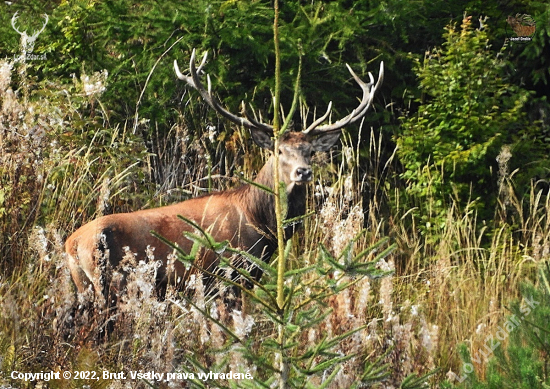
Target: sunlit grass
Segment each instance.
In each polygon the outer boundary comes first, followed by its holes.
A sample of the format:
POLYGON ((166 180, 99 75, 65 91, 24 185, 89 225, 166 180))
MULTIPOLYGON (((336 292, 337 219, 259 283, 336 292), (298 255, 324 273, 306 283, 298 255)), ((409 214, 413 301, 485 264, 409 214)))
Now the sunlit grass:
MULTIPOLYGON (((249 306, 247 311, 231 311, 218 299, 204 296, 198 278, 193 287, 194 306, 172 290, 162 302, 154 294, 154 262, 130 265, 127 290, 116 312, 107 312, 88 294, 77 296, 64 261, 63 239, 78 226, 102 214, 151 207, 239 185, 235 176, 242 171, 250 179, 261 163, 261 153, 249 145, 241 131, 227 139, 208 141, 190 135, 183 121, 172 129, 166 140, 157 134, 151 154, 142 138, 124 126, 110 126, 87 111, 76 90, 62 98, 65 103, 59 111, 55 89, 26 100, 11 89, 10 67, 0 62, 1 127, 0 132, 0 226, 3 261, 0 282, 0 385, 32 385, 10 380, 10 371, 75 370, 153 370, 159 373, 196 370, 199 365, 254 372, 260 368, 245 357, 221 326, 206 318, 198 308, 208 310, 209 315, 256 347, 261 340, 275 337, 275 327, 264 317, 259 307, 249 306), (103 336, 105 320, 113 316, 115 325, 111 336, 103 336)), ((309 190, 308 207, 316 213, 305 220, 303 232, 295 237, 289 264, 296 267, 313 263, 318 256, 320 242, 337 258, 351 239, 367 228, 355 244, 354 252, 358 253, 386 236, 399 245, 396 252, 378 265, 394 274, 381 279, 361 279, 326 302, 331 311, 317 328, 306 331, 298 340, 305 347, 356 328, 366 327, 336 346, 335 352, 344 355, 358 354, 344 363, 331 387, 350 387, 363 374, 366 362, 380 357, 388 366, 389 375, 380 387, 398 386, 410 373, 421 375, 441 367, 438 378, 460 368, 456 345, 466 342, 473 351, 483 347, 486 337, 503 321, 509 301, 518 296, 518 283, 529 276, 550 251, 549 198, 533 189, 529 200, 515 198, 512 177, 501 182, 506 197, 494 214, 507 214, 491 226, 478 220, 474 208, 460 209, 451 204, 437 239, 427 239, 416 226, 418 222, 410 212, 398 213, 391 210, 386 199, 399 197, 384 179, 391 176, 391 161, 381 163, 381 138, 362 128, 363 143, 368 138, 370 155, 367 162, 349 136, 344 136, 341 151, 316 157, 316 177, 309 190)), ((147 387, 146 382, 99 381, 92 387, 147 387)), ((51 388, 82 387, 86 382, 60 381, 48 383, 51 388)), ((475 367, 483 375, 485 362, 475 367)), ((322 384, 320 378, 312 378, 312 384, 322 384)), ((166 383, 155 383, 160 387, 174 387, 166 383)))

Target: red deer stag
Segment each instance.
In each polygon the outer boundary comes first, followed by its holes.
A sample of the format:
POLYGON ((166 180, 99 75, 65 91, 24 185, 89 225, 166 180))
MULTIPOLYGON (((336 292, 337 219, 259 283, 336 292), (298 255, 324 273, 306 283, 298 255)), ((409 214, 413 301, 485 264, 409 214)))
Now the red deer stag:
MULTIPOLYGON (((176 244, 186 252, 191 250, 192 242, 183 235, 184 231, 192 231, 193 227, 176 216, 180 215, 191 220, 211 235, 217 242, 228 241, 232 246, 248 252, 267 262, 276 250, 274 196, 252 184, 246 184, 236 189, 214 193, 168 206, 140 211, 103 216, 81 227, 68 238, 66 245, 68 265, 79 292, 84 292, 91 284, 96 294, 103 294, 111 303, 113 296, 108 291, 110 276, 105 270, 107 261, 112 269, 116 269, 128 249, 135 255, 137 260, 146 260, 147 247, 154 247, 154 257, 163 261, 157 273, 157 286, 161 291, 168 283, 177 282, 181 289, 192 272, 177 260, 174 267, 166 266, 173 249, 151 234, 151 230, 176 244)), ((314 151, 328 151, 339 138, 341 128, 357 121, 365 115, 373 100, 373 96, 383 79, 383 62, 380 67, 379 78, 375 85, 373 76, 369 73, 370 83, 365 83, 348 67, 351 74, 364 92, 359 106, 344 118, 334 123, 321 125, 328 117, 331 111, 331 103, 325 114, 301 132, 290 132, 283 134, 278 151, 273 150, 273 127, 246 116, 237 116, 224 109, 212 93, 209 76, 207 90, 198 77, 207 59, 206 53, 198 69, 195 64, 195 50, 190 60, 190 76, 183 75, 174 60, 175 70, 177 77, 199 92, 202 97, 216 112, 233 122, 249 129, 255 142, 262 147, 279 154, 279 166, 274 166, 274 157, 270 157, 257 176, 255 182, 269 188, 274 188, 273 169, 278 168, 280 178, 286 186, 288 203, 286 219, 294 218, 305 214, 306 184, 312 180, 311 157, 314 151)), ((202 268, 215 272, 220 258, 211 251, 203 250, 198 261, 202 268)), ((261 270, 256 268, 251 272, 257 281, 261 276, 261 270)), ((287 240, 294 232, 294 227, 287 227, 285 234, 287 240)))

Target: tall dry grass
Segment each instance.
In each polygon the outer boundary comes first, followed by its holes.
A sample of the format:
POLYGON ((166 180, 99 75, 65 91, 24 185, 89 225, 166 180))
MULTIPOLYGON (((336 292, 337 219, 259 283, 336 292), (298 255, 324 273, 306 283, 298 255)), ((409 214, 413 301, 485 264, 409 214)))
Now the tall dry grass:
MULTIPOLYGON (((63 239, 79 225, 101 214, 158 205, 237 185, 236 173, 243 171, 248 178, 261 163, 258 153, 238 130, 229 138, 205 140, 188 133, 184 118, 165 139, 159 133, 148 149, 144 140, 125 126, 110 124, 107 115, 98 110, 100 95, 89 95, 81 82, 70 87, 39 83, 30 91, 31 79, 14 89, 12 77, 17 68, 9 62, 0 62, 0 221, 2 265, 0 287, 0 386, 33 387, 38 384, 11 380, 10 371, 34 372, 67 370, 185 372, 199 372, 207 366, 210 370, 248 372, 258 379, 270 380, 265 366, 273 356, 265 355, 265 360, 250 360, 248 351, 261 349, 263 341, 276 337, 276 329, 258 306, 230 311, 221 300, 205 295, 199 278, 189 285, 190 300, 172 290, 162 302, 153 293, 156 261, 135 264, 127 258, 128 286, 116 312, 106 312, 89 294, 77 295, 64 262, 63 239), (114 315, 115 324, 111 337, 102 336, 104 321, 114 315), (244 341, 238 343, 230 332, 244 341)), ((345 277, 340 282, 352 285, 326 299, 327 317, 296 338, 301 350, 351 330, 362 328, 333 347, 335 355, 354 355, 339 367, 311 377, 310 384, 318 387, 334 372, 333 388, 353 387, 365 377, 364 387, 397 388, 412 374, 419 376, 440 369, 429 381, 436 388, 448 372, 461 369, 456 345, 466 341, 473 352, 483 346, 485 340, 503 320, 507 303, 518 295, 518 282, 531 275, 533 269, 549 254, 549 199, 534 188, 528 200, 514 197, 513 178, 503 167, 502 202, 495 214, 501 215, 494 226, 478 220, 474 209, 450 206, 445 224, 436 240, 421 235, 411 213, 399 214, 389 209, 387 199, 394 196, 384 178, 392 175, 391 161, 381 163, 381 138, 363 128, 362 137, 369 140, 370 160, 366 162, 358 150, 366 139, 355 142, 345 135, 340 153, 315 156, 316 176, 308 197, 309 208, 317 213, 304 221, 304 232, 296 236, 289 260, 291 268, 311 264, 318 258, 320 242, 337 258, 365 226, 367 230, 352 248, 356 254, 387 236, 399 245, 396 253, 378 264, 379 269, 394 273, 381 279, 345 277), (364 166, 374 167, 365 173, 364 166)), ((125 379, 91 381, 62 380, 38 383, 46 388, 101 387, 124 388, 148 387, 148 382, 125 379)), ((150 382, 156 387, 200 387, 200 382, 150 382)), ((255 385, 246 381, 217 380, 210 386, 255 385)), ((475 366, 483 374, 485 363, 475 366)))

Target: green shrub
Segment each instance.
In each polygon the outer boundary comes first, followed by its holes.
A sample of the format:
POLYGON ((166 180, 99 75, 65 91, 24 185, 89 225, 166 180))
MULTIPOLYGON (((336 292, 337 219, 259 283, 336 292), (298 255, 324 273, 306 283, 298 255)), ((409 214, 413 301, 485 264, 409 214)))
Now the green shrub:
POLYGON ((419 102, 418 112, 413 116, 402 118, 402 126, 395 138, 398 147, 397 152, 404 169, 400 176, 407 184, 401 200, 403 209, 415 208, 414 212, 419 220, 418 225, 424 232, 433 232, 436 238, 444 224, 448 206, 455 201, 463 207, 473 200, 476 204, 482 219, 490 218, 498 197, 497 156, 503 145, 510 145, 515 157, 516 148, 528 148, 531 143, 531 153, 520 155, 516 162, 525 165, 539 156, 528 134, 534 131, 526 119, 523 107, 529 97, 529 93, 508 81, 507 62, 501 57, 506 45, 497 54, 492 50, 488 42, 487 28, 473 29, 471 17, 466 17, 458 31, 452 24, 446 28, 444 45, 427 52, 423 61, 416 60, 415 68, 423 95, 419 102))

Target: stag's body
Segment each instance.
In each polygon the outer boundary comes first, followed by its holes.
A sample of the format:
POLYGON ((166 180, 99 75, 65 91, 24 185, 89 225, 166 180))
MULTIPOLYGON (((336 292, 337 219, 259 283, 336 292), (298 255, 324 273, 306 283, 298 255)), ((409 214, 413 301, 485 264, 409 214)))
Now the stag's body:
MULTIPOLYGON (((97 294, 103 294, 111 306, 112 299, 110 294, 124 288, 124 279, 110 291, 105 288, 112 287, 108 268, 117 268, 128 250, 136 256, 136 260, 147 260, 147 253, 153 249, 155 259, 163 262, 157 273, 157 284, 161 289, 168 283, 184 286, 192 271, 185 268, 182 263, 176 261, 173 267, 167 264, 173 249, 152 235, 151 231, 178 245, 183 251, 190 253, 193 243, 184 236, 184 231, 192 231, 194 227, 177 216, 180 215, 198 225, 218 242, 227 241, 234 247, 247 252, 264 261, 269 260, 276 248, 276 218, 273 193, 260 188, 274 189, 274 170, 278 169, 279 179, 285 184, 288 204, 286 218, 291 219, 305 214, 306 184, 312 179, 311 156, 316 151, 327 151, 337 142, 341 128, 362 118, 372 103, 373 95, 383 79, 383 63, 377 84, 369 72, 370 84, 365 83, 348 67, 350 72, 363 91, 363 96, 358 107, 344 118, 331 124, 321 125, 330 115, 331 104, 324 115, 301 132, 285 133, 280 140, 278 150, 274 150, 273 127, 246 116, 237 116, 225 110, 211 93, 209 77, 207 90, 200 81, 199 74, 206 61, 206 54, 197 70, 194 50, 190 62, 190 76, 183 75, 175 62, 175 70, 178 77, 197 90, 208 104, 220 114, 235 123, 249 129, 254 140, 258 145, 279 155, 279 164, 275 167, 275 158, 271 156, 255 180, 259 186, 248 184, 234 190, 211 194, 166 207, 101 217, 83 226, 70 236, 66 243, 69 268, 78 290, 83 293, 91 285, 97 294)), ((219 256, 211 251, 202 248, 196 259, 199 269, 205 269, 210 273, 218 273, 219 256)), ((255 265, 248 269, 256 281, 261 277, 262 271, 255 265)), ((285 228, 285 238, 290 238, 294 232, 294 226, 285 228)), ((250 266, 245 257, 236 261, 236 266, 250 266)))
MULTIPOLYGON (((157 286, 162 289, 168 284, 184 285, 192 270, 186 270, 181 262, 175 260, 173 273, 167 273, 167 261, 173 249, 151 235, 151 230, 175 243, 186 252, 190 251, 193 242, 183 236, 184 231, 192 231, 194 227, 177 216, 191 220, 212 236, 217 242, 228 241, 232 247, 239 248, 267 262, 276 249, 276 219, 273 195, 255 185, 247 184, 236 189, 195 198, 173 205, 134 212, 109 215, 97 219, 83 226, 66 240, 69 268, 79 292, 83 292, 92 284, 96 293, 101 293, 108 297, 106 287, 110 279, 100 267, 102 263, 100 256, 107 258, 112 268, 116 268, 128 250, 135 255, 137 261, 148 260, 146 253, 154 247, 153 256, 163 262, 157 273, 157 286), (98 274, 104 275, 103 280, 98 274)), ((303 158, 293 158, 299 162, 294 169, 302 171, 302 175, 287 175, 288 219, 305 214, 306 188, 304 184, 310 179, 309 154, 303 158)), ((289 133, 281 144, 288 149, 312 147, 306 134, 298 133, 289 133)), ((274 159, 272 156, 258 174, 255 183, 273 189, 273 171, 274 159)), ((214 272, 220 259, 211 251, 203 250, 197 266, 214 272)), ((287 227, 285 233, 287 240, 295 232, 294 227, 287 227)), ((259 279, 262 270, 255 268, 252 273, 259 279)), ((110 285, 115 292, 124 285, 110 285)))

